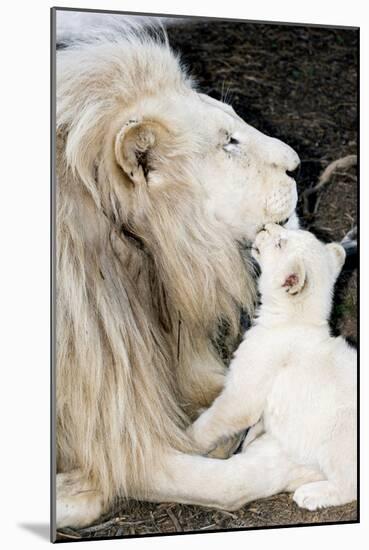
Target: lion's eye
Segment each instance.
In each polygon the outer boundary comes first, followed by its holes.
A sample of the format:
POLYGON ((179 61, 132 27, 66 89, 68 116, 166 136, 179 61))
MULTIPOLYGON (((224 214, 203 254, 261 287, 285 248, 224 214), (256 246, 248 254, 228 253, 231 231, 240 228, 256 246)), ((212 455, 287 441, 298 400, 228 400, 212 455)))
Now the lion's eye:
POLYGON ((238 145, 239 143, 239 141, 235 138, 232 136, 231 136, 228 142, 229 145, 238 145))
POLYGON ((227 137, 227 140, 223 147, 224 150, 228 152, 230 152, 235 151, 240 142, 239 141, 239 140, 230 134, 227 134, 226 139, 227 137))

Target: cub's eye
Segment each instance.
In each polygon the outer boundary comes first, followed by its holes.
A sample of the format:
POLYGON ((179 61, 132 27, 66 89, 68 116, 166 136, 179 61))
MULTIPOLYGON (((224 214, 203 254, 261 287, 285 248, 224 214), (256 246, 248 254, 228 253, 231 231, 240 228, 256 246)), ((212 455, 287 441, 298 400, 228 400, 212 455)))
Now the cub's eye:
POLYGON ((281 237, 281 239, 280 237, 276 243, 276 247, 277 247, 281 249, 286 245, 286 241, 287 241, 286 239, 281 237))

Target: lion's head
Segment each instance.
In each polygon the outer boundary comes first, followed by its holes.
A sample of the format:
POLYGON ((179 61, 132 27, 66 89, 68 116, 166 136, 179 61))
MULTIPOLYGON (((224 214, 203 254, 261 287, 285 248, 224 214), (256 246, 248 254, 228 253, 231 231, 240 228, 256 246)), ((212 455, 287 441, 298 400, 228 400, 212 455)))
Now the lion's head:
POLYGON ((294 216, 297 197, 295 181, 289 174, 299 165, 299 157, 290 147, 279 140, 267 136, 245 123, 230 106, 197 92, 168 49, 152 42, 146 45, 145 56, 131 56, 126 42, 116 44, 113 60, 111 48, 104 53, 104 44, 92 46, 86 59, 83 50, 73 59, 68 57, 68 66, 58 87, 61 93, 61 119, 69 112, 73 117, 71 154, 76 155, 76 145, 82 145, 83 159, 78 155, 70 159, 77 169, 80 163, 86 176, 86 160, 91 166, 103 160, 105 169, 100 169, 98 176, 107 183, 117 199, 117 208, 124 211, 131 224, 140 225, 135 213, 142 208, 142 195, 154 202, 159 194, 167 194, 178 182, 191 187, 207 212, 223 224, 237 240, 253 239, 261 226, 270 222, 282 222, 294 216), (78 74, 79 97, 67 97, 62 90, 68 82, 71 61, 84 67, 84 72, 78 74), (68 99, 74 102, 65 109, 68 99))
MULTIPOLYGON (((124 228, 127 234, 144 244, 156 264, 173 307, 182 313, 191 323, 218 322, 220 317, 236 318, 237 303, 252 309, 254 287, 248 270, 244 273, 237 248, 239 242, 253 239, 260 228, 268 222, 289 222, 290 227, 296 225, 295 205, 297 200, 296 185, 290 174, 299 164, 298 156, 289 146, 276 139, 267 136, 245 123, 230 106, 198 92, 167 45, 141 35, 134 34, 113 43, 100 42, 61 51, 58 56, 57 122, 65 141, 65 168, 87 193, 95 206, 82 214, 81 198, 78 216, 86 220, 85 242, 98 241, 101 248, 103 222, 97 223, 96 218, 101 212, 120 231, 124 228)), ((70 201, 71 186, 61 189, 62 201, 70 201)))
POLYGON ((140 100, 123 113, 112 137, 114 144, 114 160, 122 170, 118 185, 126 185, 133 196, 140 193, 139 187, 146 186, 154 193, 167 192, 172 181, 191 174, 191 184, 199 188, 199 196, 208 212, 224 224, 237 239, 252 239, 260 227, 266 223, 286 221, 293 215, 297 199, 295 182, 289 175, 299 164, 298 156, 291 148, 279 140, 268 137, 245 123, 230 106, 188 88, 150 99, 140 100), (170 177, 168 179, 168 165, 172 165, 170 177))
POLYGON ((228 106, 198 92, 168 46, 137 32, 125 37, 72 46, 57 53, 57 192, 56 205, 58 382, 59 468, 63 470, 81 466, 98 480, 106 499, 119 490, 137 495, 137 487, 143 487, 160 444, 184 449, 189 444, 182 429, 186 422, 182 413, 210 404, 223 383, 223 365, 210 343, 221 321, 226 320, 233 335, 239 331, 240 306, 251 312, 254 303, 255 286, 250 265, 242 256, 238 242, 253 238, 262 224, 293 218, 296 201, 295 183, 287 172, 295 169, 299 158, 288 146, 251 128, 228 106), (121 468, 122 455, 127 463, 121 468))

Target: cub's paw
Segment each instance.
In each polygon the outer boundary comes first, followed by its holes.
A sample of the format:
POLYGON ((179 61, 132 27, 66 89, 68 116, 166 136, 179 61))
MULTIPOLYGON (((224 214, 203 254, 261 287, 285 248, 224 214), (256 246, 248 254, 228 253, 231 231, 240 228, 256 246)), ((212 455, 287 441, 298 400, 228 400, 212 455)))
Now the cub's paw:
POLYGON ((203 433, 196 420, 192 425, 188 427, 186 431, 187 435, 200 453, 205 454, 209 452, 215 446, 210 444, 206 437, 206 433, 203 433))
POLYGON ((245 433, 241 432, 222 441, 222 439, 216 446, 216 447, 207 453, 207 456, 214 458, 223 459, 227 459, 234 454, 239 447, 242 441, 244 434, 245 433))
POLYGON ((293 496, 293 499, 299 507, 304 508, 310 511, 314 511, 318 509, 341 504, 341 502, 336 488, 330 483, 326 481, 319 482, 309 483, 299 487, 295 492, 293 496))

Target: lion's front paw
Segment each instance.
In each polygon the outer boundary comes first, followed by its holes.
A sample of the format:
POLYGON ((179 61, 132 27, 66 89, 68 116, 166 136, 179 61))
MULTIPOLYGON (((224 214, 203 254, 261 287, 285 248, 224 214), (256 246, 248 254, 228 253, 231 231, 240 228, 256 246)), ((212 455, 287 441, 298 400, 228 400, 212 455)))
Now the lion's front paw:
POLYGON ((78 470, 66 473, 59 473, 56 477, 56 523, 58 528, 62 528, 66 526, 80 528, 92 523, 104 512, 102 496, 78 470))

